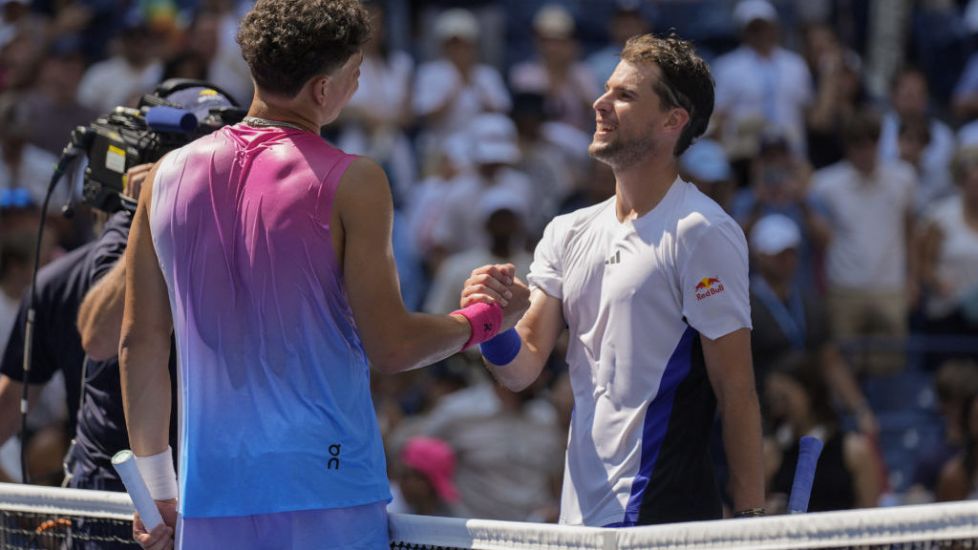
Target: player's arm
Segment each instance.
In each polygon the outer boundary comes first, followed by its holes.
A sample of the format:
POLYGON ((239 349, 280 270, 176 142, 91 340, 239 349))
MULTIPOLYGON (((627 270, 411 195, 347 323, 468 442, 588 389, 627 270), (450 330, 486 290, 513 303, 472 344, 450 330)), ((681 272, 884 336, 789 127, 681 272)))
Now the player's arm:
POLYGON ((723 430, 723 443, 730 469, 730 489, 735 512, 764 507, 764 487, 761 419, 754 379, 750 348, 750 331, 743 328, 713 340, 706 337, 701 338, 708 376, 717 399, 723 430))
POLYGON ((155 166, 144 185, 131 228, 126 252, 125 295, 119 352, 123 402, 132 450, 139 457, 156 455, 168 449, 168 442, 171 397, 171 383, 168 368, 172 322, 167 290, 150 233, 149 212, 152 196, 152 183, 157 171, 155 166))
MULTIPOLYGON (((332 218, 338 221, 340 239, 336 248, 342 259, 342 266, 348 298, 366 353, 374 368, 387 373, 400 372, 435 362, 460 351, 472 334, 469 322, 460 315, 431 315, 408 312, 402 301, 392 248, 391 236, 393 219, 392 201, 386 176, 377 163, 361 158, 352 163, 341 180, 334 203, 337 209, 332 218)), ((494 280, 489 282, 501 294, 507 292, 503 285, 494 280)), ((521 304, 518 298, 509 308, 527 307, 525 295, 521 304)))
MULTIPOLYGON (((502 365, 496 365, 488 359, 483 358, 486 365, 498 381, 512 391, 520 391, 528 387, 540 374, 555 346, 564 325, 561 302, 539 289, 534 289, 530 295, 530 307, 516 325, 515 329, 520 341, 518 353, 512 361, 502 365)), ((487 271, 491 266, 476 269, 466 285, 461 303, 463 307, 477 300, 490 301, 484 294, 479 292, 479 275, 487 271)), ((517 281, 514 286, 523 284, 517 281)))

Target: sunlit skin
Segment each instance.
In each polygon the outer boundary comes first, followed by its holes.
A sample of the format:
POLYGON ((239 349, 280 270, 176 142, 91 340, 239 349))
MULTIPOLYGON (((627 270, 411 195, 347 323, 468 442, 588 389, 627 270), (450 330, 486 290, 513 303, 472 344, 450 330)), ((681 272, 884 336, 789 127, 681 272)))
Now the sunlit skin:
POLYGON ((655 80, 660 79, 660 69, 652 63, 641 67, 623 60, 618 65, 606 84, 605 91, 593 104, 596 115, 596 128, 588 152, 595 158, 619 170, 628 168, 647 156, 670 156, 672 143, 660 137, 669 116, 680 109, 665 109, 653 86, 655 80))
POLYGON ((661 76, 660 69, 653 63, 635 63, 621 61, 607 82, 604 93, 592 104, 596 115, 596 128, 589 150, 591 156, 613 168, 616 180, 617 211, 619 220, 633 219, 652 209, 666 193, 678 174, 677 162, 673 151, 681 133, 691 118, 686 110, 678 107, 666 108, 656 92, 656 84, 661 76))
POLYGON ((364 55, 362 51, 355 54, 348 59, 344 66, 333 74, 324 85, 331 88, 326 93, 332 92, 336 97, 342 99, 332 105, 333 108, 327 118, 330 123, 338 117, 340 112, 357 90, 359 85, 359 79, 364 55))

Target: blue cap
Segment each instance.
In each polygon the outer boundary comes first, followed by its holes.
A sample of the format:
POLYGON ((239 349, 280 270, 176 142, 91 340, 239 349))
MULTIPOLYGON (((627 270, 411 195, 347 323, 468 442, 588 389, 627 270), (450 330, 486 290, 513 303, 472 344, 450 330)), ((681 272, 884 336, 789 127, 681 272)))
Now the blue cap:
POLYGON ((693 178, 705 182, 729 181, 732 177, 731 167, 724 150, 717 142, 707 139, 702 139, 692 144, 680 158, 680 168, 687 174, 693 178))

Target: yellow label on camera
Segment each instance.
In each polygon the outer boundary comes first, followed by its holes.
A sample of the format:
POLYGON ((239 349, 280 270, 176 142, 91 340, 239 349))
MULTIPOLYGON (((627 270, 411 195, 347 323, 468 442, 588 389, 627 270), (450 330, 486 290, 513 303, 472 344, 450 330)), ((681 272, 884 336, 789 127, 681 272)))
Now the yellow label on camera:
POLYGON ((107 151, 105 164, 107 169, 120 173, 120 174, 125 173, 125 166, 126 154, 124 150, 116 146, 110 145, 107 151))

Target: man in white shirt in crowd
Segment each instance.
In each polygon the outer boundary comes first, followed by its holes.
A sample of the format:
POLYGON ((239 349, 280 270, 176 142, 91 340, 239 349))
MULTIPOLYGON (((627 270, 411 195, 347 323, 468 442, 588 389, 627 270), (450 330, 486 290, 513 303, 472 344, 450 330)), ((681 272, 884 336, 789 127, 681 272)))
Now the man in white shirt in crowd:
POLYGON ((511 86, 516 93, 536 93, 545 96, 545 112, 548 119, 557 121, 583 131, 590 131, 593 127, 590 104, 599 93, 600 87, 589 66, 579 59, 579 50, 575 35, 575 23, 572 15, 562 6, 551 4, 540 9, 533 18, 533 29, 535 36, 536 58, 514 65, 509 74, 511 86))
POLYGON ((891 110, 882 117, 879 150, 880 158, 885 161, 893 161, 901 158, 899 142, 902 127, 908 125, 923 126, 929 135, 919 160, 920 174, 919 185, 916 191, 916 206, 918 213, 943 198, 953 194, 954 188, 950 173, 950 164, 955 151, 955 135, 947 125, 929 114, 929 89, 925 74, 917 68, 904 68, 894 79, 890 98, 891 110))
POLYGON ((427 130, 427 143, 423 138, 421 146, 424 155, 430 155, 441 141, 451 135, 464 130, 473 117, 485 112, 507 112, 511 106, 509 93, 498 70, 491 66, 479 62, 479 51, 478 47, 479 27, 475 16, 466 9, 454 8, 441 13, 435 22, 434 31, 441 48, 441 57, 423 64, 418 68, 413 95, 413 109, 427 130))
POLYGON ((163 68, 158 56, 158 45, 162 42, 151 34, 149 27, 140 17, 138 13, 134 12, 126 17, 125 26, 119 36, 119 54, 111 58, 92 65, 84 75, 78 89, 78 101, 86 107, 100 113, 107 113, 117 106, 130 104, 134 98, 151 91, 160 82, 163 72, 163 68))
POLYGON ((721 139, 734 158, 753 155, 756 140, 765 129, 784 135, 796 153, 803 154, 806 148, 804 111, 813 100, 814 91, 810 72, 802 56, 780 47, 777 10, 766 0, 743 0, 735 7, 734 16, 742 31, 742 45, 734 51, 720 57, 713 64, 716 83, 716 108, 715 119, 721 139))
MULTIPOLYGON (((823 206, 830 221, 831 233, 827 247, 826 267, 828 280, 830 324, 836 338, 841 341, 866 336, 900 338, 906 335, 908 307, 917 297, 914 256, 908 252, 912 241, 914 194, 917 184, 913 169, 903 161, 885 162, 877 159, 880 130, 879 119, 872 113, 864 112, 856 115, 843 132, 847 159, 815 172, 810 193, 823 206)), ((897 353, 875 353, 869 355, 865 365, 858 365, 876 371, 887 371, 900 368, 905 360, 901 351, 897 353)))
MULTIPOLYGON (((471 160, 475 166, 473 171, 457 179, 443 197, 442 213, 432 234, 436 245, 433 254, 437 257, 489 244, 485 226, 473 212, 488 192, 495 190, 506 192, 524 204, 531 204, 533 197, 533 184, 525 174, 513 167, 521 158, 515 125, 506 115, 488 113, 479 116, 471 122, 469 134, 471 160)), ((535 212, 531 210, 530 224, 535 212)))

